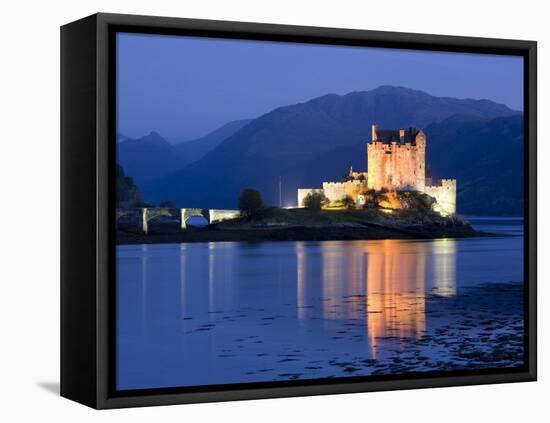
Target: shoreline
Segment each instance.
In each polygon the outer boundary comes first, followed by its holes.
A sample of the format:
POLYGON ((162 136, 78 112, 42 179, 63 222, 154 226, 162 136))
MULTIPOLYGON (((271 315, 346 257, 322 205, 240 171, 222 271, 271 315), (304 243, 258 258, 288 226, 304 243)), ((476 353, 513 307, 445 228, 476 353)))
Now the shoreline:
POLYGON ((390 227, 377 224, 369 224, 360 226, 346 227, 312 227, 298 226, 282 228, 258 228, 234 229, 220 228, 216 225, 211 225, 204 228, 190 228, 185 230, 158 232, 153 232, 147 235, 129 232, 117 232, 115 241, 117 245, 212 242, 251 242, 274 241, 325 241, 401 239, 406 240, 417 239, 466 238, 496 236, 493 234, 477 231, 471 228, 457 227, 436 227, 430 226, 419 228, 404 228, 390 227))

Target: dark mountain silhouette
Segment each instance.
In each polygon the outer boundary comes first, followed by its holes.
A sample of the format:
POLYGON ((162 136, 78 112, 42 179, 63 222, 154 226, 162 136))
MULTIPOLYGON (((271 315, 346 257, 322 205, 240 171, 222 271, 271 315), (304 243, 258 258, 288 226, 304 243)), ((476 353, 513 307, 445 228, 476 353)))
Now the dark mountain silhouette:
POLYGON ((138 139, 131 139, 117 132, 117 160, 126 168, 126 173, 132 176, 140 186, 149 186, 151 182, 200 159, 225 139, 250 122, 252 120, 240 120, 230 122, 215 130, 203 137, 198 139, 173 145, 155 131, 146 136, 138 139))
POLYGON ((439 123, 428 126, 425 131, 428 138, 427 159, 431 166, 432 176, 440 178, 452 176, 457 179, 457 203, 459 212, 463 214, 496 215, 521 215, 523 211, 524 130, 523 115, 483 120, 461 116, 456 116, 439 123))
MULTIPOLYGON (((351 93, 343 96, 329 94, 304 103, 278 108, 254 120, 229 137, 198 161, 143 188, 146 199, 154 203, 166 198, 178 205, 192 207, 235 208, 240 191, 248 187, 258 189, 267 203, 277 204, 279 196, 279 177, 282 178, 283 202, 295 204, 297 187, 318 187, 322 181, 340 179, 351 164, 358 170, 366 167, 365 144, 370 138, 370 125, 375 122, 382 128, 426 127, 457 115, 473 120, 487 121, 498 117, 515 116, 520 113, 488 100, 465 100, 435 97, 423 92, 400 87, 383 86, 371 91, 351 93)), ((428 138, 429 149, 437 142, 428 138)))
POLYGON ((180 157, 174 146, 169 143, 156 132, 152 132, 148 135, 138 139, 127 139, 117 144, 117 160, 124 169, 126 174, 132 176, 137 184, 141 186, 154 179, 158 178, 183 167, 185 163, 180 157))
POLYGON ((220 127, 203 137, 194 140, 173 144, 176 150, 184 161, 188 164, 196 161, 202 158, 207 153, 219 145, 224 140, 252 121, 252 119, 247 119, 245 120, 240 120, 232 121, 220 127))
POLYGON ((124 141, 132 139, 127 136, 121 133, 116 132, 116 143, 118 144, 124 141))

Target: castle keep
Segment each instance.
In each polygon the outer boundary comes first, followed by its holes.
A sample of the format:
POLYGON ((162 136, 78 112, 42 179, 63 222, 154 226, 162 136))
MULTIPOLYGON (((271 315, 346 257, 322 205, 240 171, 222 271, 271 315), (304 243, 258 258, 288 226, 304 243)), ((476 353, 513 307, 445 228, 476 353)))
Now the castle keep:
POLYGON ((369 192, 416 191, 427 194, 435 199, 433 210, 443 215, 451 215, 456 213, 456 179, 443 179, 432 185, 431 178, 426 176, 426 165, 425 161, 426 145, 426 136, 422 130, 414 128, 395 130, 379 130, 376 125, 372 125, 371 141, 367 143, 367 160, 368 172, 355 172, 351 169, 342 182, 323 182, 322 189, 298 189, 298 207, 304 207, 303 201, 310 192, 323 193, 328 200, 333 204, 344 201, 347 197, 351 198, 356 205, 361 207, 365 205, 369 192))
POLYGON ((378 130, 375 124, 372 129, 372 141, 367 144, 368 187, 376 191, 387 190, 413 190, 423 192, 425 187, 425 178, 426 174, 425 161, 426 138, 423 131, 410 128, 406 131, 402 129, 398 131, 390 130, 378 130))

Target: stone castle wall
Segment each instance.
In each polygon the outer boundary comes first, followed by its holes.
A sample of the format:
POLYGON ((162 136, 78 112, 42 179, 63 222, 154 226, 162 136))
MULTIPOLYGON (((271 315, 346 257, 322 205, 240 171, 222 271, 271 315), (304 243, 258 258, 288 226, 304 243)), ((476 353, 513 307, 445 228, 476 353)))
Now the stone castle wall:
POLYGON ((426 142, 424 134, 421 131, 417 136, 414 144, 410 142, 404 143, 393 142, 389 143, 374 140, 367 145, 368 179, 368 187, 377 191, 384 190, 412 190, 423 191, 425 186, 425 150, 426 142))
POLYGON ((343 200, 347 196, 351 197, 355 201, 357 201, 358 196, 363 192, 367 190, 367 180, 363 181, 357 180, 341 182, 323 182, 323 190, 325 195, 330 201, 332 203, 339 200, 343 200))
POLYGON ((337 182, 323 182, 323 189, 303 188, 299 188, 297 193, 298 207, 304 207, 304 200, 307 195, 311 193, 322 193, 331 203, 342 200, 347 196, 351 197, 355 201, 357 201, 359 195, 368 189, 366 179, 365 181, 353 180, 355 181, 337 182))
POLYGON ((328 200, 332 203, 336 201, 344 199, 346 196, 346 183, 338 182, 323 182, 323 189, 324 193, 328 200))
POLYGON ((424 193, 436 199, 437 203, 433 206, 435 211, 443 215, 451 215, 456 213, 456 179, 444 179, 439 181, 439 185, 425 186, 424 193))

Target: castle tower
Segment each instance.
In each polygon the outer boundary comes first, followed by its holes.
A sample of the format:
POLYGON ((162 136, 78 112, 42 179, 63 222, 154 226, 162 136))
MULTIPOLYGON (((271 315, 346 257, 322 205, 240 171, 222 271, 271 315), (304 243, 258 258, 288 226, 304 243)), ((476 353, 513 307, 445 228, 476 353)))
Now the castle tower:
POLYGON ((377 125, 372 125, 372 140, 367 146, 368 188, 378 191, 383 190, 411 190, 424 191, 425 185, 425 160, 426 138, 424 132, 413 128, 394 130, 378 130, 377 125))
POLYGON ((415 190, 423 192, 425 188, 426 172, 425 162, 426 142, 426 137, 423 131, 419 130, 415 137, 416 150, 415 154, 414 171, 416 179, 415 190))

